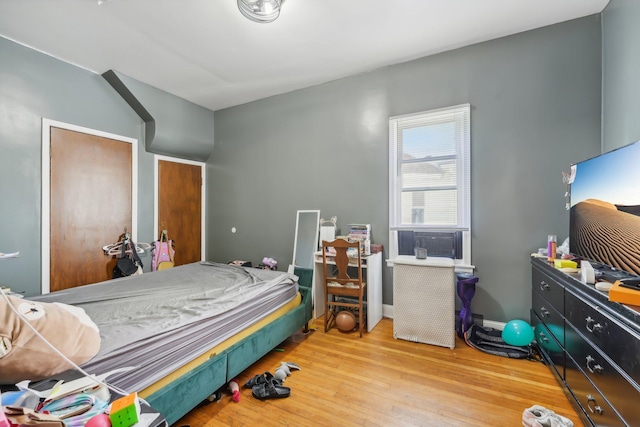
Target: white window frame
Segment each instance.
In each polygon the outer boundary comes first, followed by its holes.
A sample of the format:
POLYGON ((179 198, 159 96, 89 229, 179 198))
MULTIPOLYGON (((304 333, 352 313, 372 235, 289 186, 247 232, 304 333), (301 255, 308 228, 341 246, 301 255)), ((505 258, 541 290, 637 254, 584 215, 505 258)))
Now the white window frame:
POLYGON ((463 104, 455 106, 448 107, 399 116, 389 117, 389 200, 390 262, 398 255, 397 234, 398 230, 462 232, 463 249, 462 259, 454 260, 457 270, 464 271, 473 269, 471 262, 471 204, 470 171, 470 104, 463 104), (401 208, 402 184, 399 174, 399 156, 398 147, 402 129, 439 123, 443 121, 455 121, 457 131, 456 151, 457 175, 456 183, 457 197, 457 219, 455 225, 445 226, 435 224, 409 225, 401 223, 401 208))

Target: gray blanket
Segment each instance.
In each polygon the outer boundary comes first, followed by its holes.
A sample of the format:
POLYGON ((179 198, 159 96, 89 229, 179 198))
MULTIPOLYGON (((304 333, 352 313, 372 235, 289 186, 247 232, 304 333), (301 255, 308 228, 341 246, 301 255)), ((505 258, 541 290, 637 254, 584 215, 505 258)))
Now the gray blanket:
POLYGON ((152 384, 212 347, 265 317, 294 298, 298 290, 296 277, 287 273, 210 263, 194 263, 175 268, 123 278, 52 293, 35 298, 40 301, 66 303, 83 308, 99 328, 102 341, 99 353, 82 367, 90 373, 102 374, 116 368, 129 367, 137 368, 125 374, 117 374, 107 379, 110 383, 127 391, 138 391, 152 384))

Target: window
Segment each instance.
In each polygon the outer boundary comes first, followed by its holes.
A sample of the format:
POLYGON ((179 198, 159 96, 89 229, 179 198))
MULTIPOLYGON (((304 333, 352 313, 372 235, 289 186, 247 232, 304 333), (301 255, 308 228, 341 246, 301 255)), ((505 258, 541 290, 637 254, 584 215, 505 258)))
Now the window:
POLYGON ((462 232, 462 259, 455 262, 470 266, 470 104, 456 106, 390 118, 390 175, 389 182, 391 247, 391 257, 397 256, 397 230, 410 230, 420 232, 462 232))

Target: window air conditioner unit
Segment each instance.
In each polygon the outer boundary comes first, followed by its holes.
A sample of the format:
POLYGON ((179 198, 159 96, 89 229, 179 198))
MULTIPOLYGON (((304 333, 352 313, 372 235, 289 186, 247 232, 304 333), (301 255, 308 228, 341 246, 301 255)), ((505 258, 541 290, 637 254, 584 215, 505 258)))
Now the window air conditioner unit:
POLYGON ((398 255, 414 255, 416 247, 427 249, 428 256, 439 257, 446 257, 454 259, 463 259, 462 236, 462 231, 448 232, 413 231, 409 230, 398 230, 397 234, 398 238, 398 255))

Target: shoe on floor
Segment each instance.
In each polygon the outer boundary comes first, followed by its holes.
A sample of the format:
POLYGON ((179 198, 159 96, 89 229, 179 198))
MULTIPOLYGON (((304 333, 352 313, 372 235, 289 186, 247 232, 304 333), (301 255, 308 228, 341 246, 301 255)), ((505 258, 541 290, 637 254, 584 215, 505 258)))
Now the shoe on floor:
POLYGON ((274 376, 268 371, 261 374, 256 375, 245 382, 244 387, 251 388, 255 386, 255 385, 264 384, 274 379, 274 376))
POLYGON ((551 410, 539 405, 535 405, 524 410, 522 424, 525 427, 573 427, 574 425, 572 421, 567 418, 557 414, 551 410))
POLYGON ((277 379, 273 378, 268 381, 268 382, 256 385, 252 389, 252 396, 260 400, 274 399, 283 398, 289 397, 290 393, 290 388, 282 386, 280 382, 277 379))

